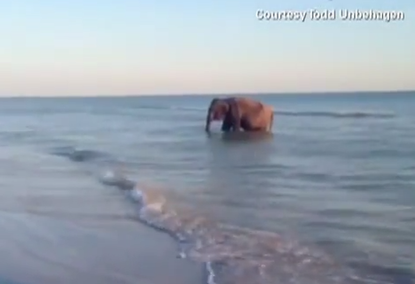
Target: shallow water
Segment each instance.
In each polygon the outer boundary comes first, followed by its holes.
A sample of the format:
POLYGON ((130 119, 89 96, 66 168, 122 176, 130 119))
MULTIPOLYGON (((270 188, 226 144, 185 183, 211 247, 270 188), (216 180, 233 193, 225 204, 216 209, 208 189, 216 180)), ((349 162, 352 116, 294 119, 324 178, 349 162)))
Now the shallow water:
MULTIPOLYGON (((198 280, 197 266, 185 266, 190 263, 202 263, 211 275, 204 277, 214 283, 415 283, 415 131, 415 94, 389 94, 383 95, 349 94, 335 96, 321 95, 260 96, 261 100, 275 106, 276 110, 273 135, 222 135, 218 131, 220 125, 216 124, 212 136, 207 136, 203 131, 206 107, 212 97, 163 97, 44 99, 3 99, 0 105, 0 182, 1 186, 0 219, 3 229, 0 251, 12 257, 0 257, 0 274, 3 278, 26 283, 54 283, 54 279, 93 283, 131 283, 139 277, 147 277, 150 283, 166 283, 155 273, 134 272, 135 261, 139 262, 139 240, 143 230, 140 221, 158 227, 178 240, 177 251, 165 244, 175 266, 189 272, 188 284, 198 280), (136 190, 151 198, 137 202, 128 195, 137 182, 136 190), (188 260, 173 260, 180 251, 188 260), (135 245, 138 252, 128 252, 135 245), (68 220, 76 221, 73 227, 68 220)), ((154 243, 154 254, 149 249, 147 258, 164 259, 156 253, 158 244, 154 243)), ((165 261, 164 275, 174 274, 165 261)))

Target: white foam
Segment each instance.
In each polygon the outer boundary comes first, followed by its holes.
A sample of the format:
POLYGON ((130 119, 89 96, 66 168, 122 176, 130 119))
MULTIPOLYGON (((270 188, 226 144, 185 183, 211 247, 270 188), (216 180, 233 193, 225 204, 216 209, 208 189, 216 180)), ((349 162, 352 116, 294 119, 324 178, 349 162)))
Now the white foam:
POLYGON ((165 202, 158 202, 149 204, 146 206, 147 210, 149 210, 157 212, 161 212, 163 211, 164 203, 165 202))
POLYGON ((207 262, 206 263, 206 268, 208 272, 208 281, 207 279, 208 284, 216 284, 215 280, 214 280, 216 276, 212 267, 212 263, 209 261, 207 262))
POLYGON ((118 174, 112 170, 109 170, 105 171, 101 178, 104 183, 114 185, 119 183, 124 179, 122 175, 118 174))
POLYGON ((132 191, 131 189, 131 197, 134 201, 138 202, 143 203, 144 199, 144 195, 142 191, 142 190, 138 189, 140 188, 135 187, 132 191))
MULTIPOLYGON (((282 241, 279 236, 272 232, 259 231, 221 224, 211 230, 206 230, 197 219, 188 220, 187 215, 182 216, 180 212, 175 211, 168 205, 164 195, 156 190, 152 190, 135 185, 128 192, 129 197, 136 201, 139 208, 139 216, 142 221, 152 227, 166 232, 180 242, 178 257, 204 262, 207 276, 207 284, 217 284, 222 276, 222 272, 215 274, 213 261, 222 261, 233 264, 225 274, 235 271, 243 275, 234 275, 235 279, 243 279, 248 283, 255 279, 266 279, 280 274, 283 280, 289 277, 294 278, 302 283, 302 271, 307 274, 310 270, 325 269, 328 263, 323 259, 316 258, 309 249, 298 246, 291 241, 282 241), (256 267, 261 268, 253 273, 249 272, 256 267), (256 250, 258 243, 263 245, 256 250), (271 265, 272 270, 266 269, 271 265), (283 257, 288 254, 290 258, 283 257), (298 274, 294 269, 299 269, 298 274), (265 254, 265 250, 271 250, 265 254), (271 256, 275 253, 276 257, 271 256)), ((112 180, 120 178, 112 172, 108 172, 106 177, 112 180)), ((316 282, 316 278, 308 283, 334 283, 324 281, 316 282)))
POLYGON ((103 179, 106 180, 112 180, 116 178, 116 174, 113 171, 109 170, 105 172, 103 176, 103 179))

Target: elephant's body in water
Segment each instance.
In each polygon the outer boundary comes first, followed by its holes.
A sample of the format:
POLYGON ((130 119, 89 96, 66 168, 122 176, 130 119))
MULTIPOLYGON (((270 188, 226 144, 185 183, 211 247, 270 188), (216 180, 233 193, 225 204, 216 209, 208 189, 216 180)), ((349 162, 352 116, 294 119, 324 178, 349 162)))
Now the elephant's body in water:
POLYGON ((272 128, 274 116, 274 112, 273 107, 248 98, 236 97, 231 97, 222 99, 216 98, 212 100, 206 118, 206 126, 205 128, 206 132, 210 132, 210 124, 212 120, 222 120, 222 125, 221 130, 224 132, 238 132, 242 130, 246 132, 272 132, 272 128))

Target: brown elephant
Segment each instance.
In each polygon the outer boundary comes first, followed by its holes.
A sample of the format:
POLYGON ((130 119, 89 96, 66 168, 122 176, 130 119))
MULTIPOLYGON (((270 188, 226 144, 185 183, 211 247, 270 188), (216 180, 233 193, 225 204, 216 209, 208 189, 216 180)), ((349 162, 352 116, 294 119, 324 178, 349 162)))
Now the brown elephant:
POLYGON ((212 120, 217 121, 223 121, 222 124, 221 130, 225 132, 235 131, 236 132, 242 130, 249 132, 258 131, 267 131, 271 132, 273 123, 274 115, 273 107, 252 99, 240 97, 230 97, 222 99, 214 98, 211 102, 207 114, 205 131, 210 132, 210 124, 212 120))

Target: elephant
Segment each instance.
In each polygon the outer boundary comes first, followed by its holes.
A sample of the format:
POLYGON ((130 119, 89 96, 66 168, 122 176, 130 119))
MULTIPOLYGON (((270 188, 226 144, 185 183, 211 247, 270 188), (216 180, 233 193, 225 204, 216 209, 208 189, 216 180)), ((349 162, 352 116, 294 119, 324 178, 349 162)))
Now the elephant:
POLYGON ((210 133, 210 125, 211 121, 222 121, 221 131, 226 132, 238 132, 242 129, 246 132, 251 132, 266 131, 271 132, 274 118, 274 111, 272 106, 264 104, 263 103, 249 98, 239 97, 230 97, 222 99, 216 98, 212 99, 207 113, 205 131, 210 133))

